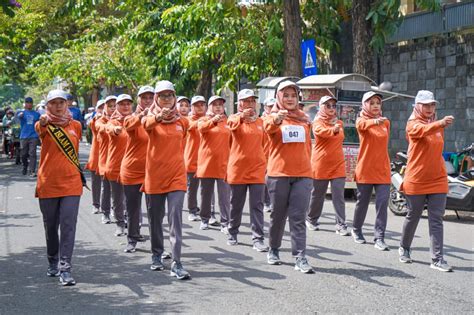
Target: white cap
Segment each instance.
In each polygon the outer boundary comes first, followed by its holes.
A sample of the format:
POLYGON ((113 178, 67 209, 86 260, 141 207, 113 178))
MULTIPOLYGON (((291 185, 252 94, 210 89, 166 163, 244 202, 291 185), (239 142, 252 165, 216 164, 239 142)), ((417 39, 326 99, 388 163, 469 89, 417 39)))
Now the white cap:
POLYGON ((196 95, 192 97, 190 104, 192 105, 198 102, 202 102, 206 103, 206 101, 204 97, 200 95, 196 95))
POLYGON ((48 94, 46 100, 46 102, 48 102, 54 99, 59 98, 66 100, 67 100, 66 96, 66 92, 62 90, 58 89, 54 89, 56 90, 51 90, 48 94))
POLYGON ((45 105, 46 103, 46 101, 45 100, 41 100, 39 104, 40 105, 45 105))
POLYGON ((147 86, 143 86, 139 89, 138 94, 139 97, 141 94, 148 93, 154 93, 154 88, 151 86, 145 85, 147 86))
POLYGON ((133 100, 131 96, 127 94, 120 94, 118 97, 116 102, 118 103, 125 100, 129 100, 129 101, 133 102, 133 100))
POLYGON ((427 104, 432 103, 436 103, 438 104, 439 102, 435 100, 434 95, 431 91, 425 90, 419 90, 417 94, 415 100, 415 105, 416 103, 427 104))
POLYGON ((211 96, 208 101, 208 105, 212 104, 214 101, 219 100, 223 100, 225 104, 226 99, 225 101, 225 98, 222 97, 217 95, 213 95, 215 96, 211 96))
POLYGON ((177 99, 177 103, 178 103, 183 100, 187 100, 189 102, 191 101, 185 96, 178 96, 177 99))
POLYGON ((299 89, 298 85, 294 82, 290 80, 289 80, 281 82, 278 86, 277 91, 277 92, 282 90, 288 87, 294 87, 298 92, 299 90, 299 89))
POLYGON ((326 95, 327 96, 323 96, 319 101, 319 106, 323 105, 325 103, 330 100, 335 100, 337 103, 337 99, 336 98, 332 96, 326 95))
POLYGON ((72 104, 72 106, 77 106, 77 102, 75 101, 73 101, 72 104))
POLYGON ((265 99, 263 104, 265 105, 263 106, 272 106, 276 103, 276 99, 274 98, 267 98, 268 99, 265 99))
POLYGON ((96 110, 98 109, 105 104, 105 100, 99 100, 96 104, 95 110, 96 108, 96 110))
POLYGON ((238 99, 239 101, 244 99, 251 98, 249 97, 257 98, 257 96, 255 96, 254 91, 250 89, 244 89, 240 91, 239 91, 238 95, 238 99))
POLYGON ((105 103, 106 103, 111 100, 117 100, 117 97, 113 95, 109 95, 111 96, 107 96, 105 99, 105 103))
POLYGON ((377 96, 381 98, 382 100, 383 98, 382 94, 371 91, 364 93, 362 100, 362 103, 364 103, 368 100, 374 96, 377 96))
POLYGON ((93 107, 90 107, 89 106, 88 111, 92 111, 96 108, 93 107))
POLYGON ((155 87, 154 93, 159 93, 163 91, 167 91, 167 90, 175 92, 175 89, 173 83, 170 83, 172 82, 165 80, 161 80, 163 81, 158 81, 155 87))

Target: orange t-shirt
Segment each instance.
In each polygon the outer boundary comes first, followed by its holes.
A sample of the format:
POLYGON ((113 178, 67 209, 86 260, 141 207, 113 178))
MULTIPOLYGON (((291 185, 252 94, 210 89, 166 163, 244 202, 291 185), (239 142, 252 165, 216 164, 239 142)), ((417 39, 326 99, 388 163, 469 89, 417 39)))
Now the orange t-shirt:
POLYGON ((185 165, 187 173, 195 173, 197 170, 198 158, 198 154, 200 142, 200 134, 197 128, 198 120, 194 120, 190 117, 189 119, 188 117, 189 125, 186 140, 185 149, 184 151, 185 165))
POLYGON ((96 121, 95 125, 97 132, 97 138, 99 147, 99 151, 98 170, 99 175, 104 176, 106 171, 106 164, 107 160, 108 148, 109 138, 107 134, 106 127, 108 120, 104 115, 96 121))
MULTIPOLYGON (((40 126, 38 121, 35 127, 41 141, 41 152, 37 178, 36 197, 41 198, 55 198, 69 196, 81 196, 83 191, 81 177, 78 168, 70 162, 58 146, 45 127, 40 126)), ((72 120, 67 126, 62 128, 68 133, 68 136, 75 148, 78 154, 79 142, 82 135, 82 127, 80 122, 72 120)))
POLYGON ((343 123, 340 119, 336 122, 340 125, 340 131, 336 134, 333 133, 334 126, 326 123, 318 119, 316 119, 313 123, 312 127, 315 138, 315 142, 313 146, 311 161, 312 162, 313 178, 324 180, 345 177, 345 164, 343 148, 344 132, 343 127, 343 123))
POLYGON ((136 185, 144 183, 145 176, 146 154, 148 143, 148 136, 142 125, 138 115, 133 115, 125 118, 123 126, 128 135, 127 140, 126 151, 120 169, 120 180, 123 185, 136 185))
POLYGON ((263 148, 263 142, 266 135, 263 129, 263 122, 261 118, 257 118, 256 122, 248 123, 244 123, 239 115, 231 115, 227 122, 231 132, 231 143, 230 152, 227 169, 227 182, 230 184, 265 184, 266 159, 263 148))
POLYGON ((148 194, 162 194, 174 191, 187 191, 187 179, 184 161, 183 150, 183 144, 187 133, 188 123, 188 119, 180 119, 173 123, 167 124, 157 123, 155 117, 150 115, 144 121, 144 127, 149 137, 146 159, 145 180, 141 190, 148 194))
POLYGON ((93 135, 91 149, 89 155, 88 163, 86 164, 85 169, 87 169, 94 172, 94 173, 98 173, 99 150, 99 145, 97 139, 97 131, 95 126, 96 118, 93 118, 90 123, 89 127, 91 130, 93 135))
POLYGON ((269 137, 270 144, 269 147, 269 153, 267 169, 267 175, 277 177, 312 177, 311 160, 311 149, 310 126, 308 123, 286 119, 279 125, 275 124, 273 116, 268 116, 264 118, 264 128, 269 137), (297 138, 302 142, 288 142, 287 140, 295 136, 295 132, 288 128, 297 128, 297 138))
POLYGON ((122 161, 125 154, 127 143, 128 138, 127 134, 124 129, 120 134, 116 135, 113 130, 116 126, 123 126, 123 122, 114 119, 109 121, 106 126, 106 130, 108 134, 109 140, 108 151, 107 156, 105 177, 110 181, 120 182, 120 170, 122 161))
POLYGON ((442 193, 448 193, 448 184, 446 167, 442 155, 444 144, 444 128, 439 120, 429 124, 426 124, 417 120, 412 120, 407 123, 406 131, 409 143, 407 166, 401 189, 406 195, 416 195, 442 193))
POLYGON ((390 161, 388 151, 388 146, 390 130, 390 123, 387 119, 383 124, 379 125, 375 124, 375 119, 367 119, 359 117, 356 122, 356 127, 359 135, 360 145, 355 173, 355 180, 357 183, 368 184, 391 184, 391 176, 390 161))
POLYGON ((230 148, 229 149, 230 132, 226 118, 216 124, 211 121, 209 117, 203 117, 198 122, 198 131, 200 132, 201 136, 200 144, 198 154, 198 166, 196 174, 196 177, 201 178, 207 178, 226 179, 226 174, 230 148))

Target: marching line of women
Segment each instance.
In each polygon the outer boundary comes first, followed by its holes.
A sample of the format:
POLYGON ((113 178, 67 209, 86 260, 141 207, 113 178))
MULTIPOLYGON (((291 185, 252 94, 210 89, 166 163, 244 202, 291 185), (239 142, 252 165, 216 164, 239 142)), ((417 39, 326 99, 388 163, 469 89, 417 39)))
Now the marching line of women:
MULTIPOLYGON (((258 116, 256 98, 253 91, 248 89, 239 91, 237 113, 227 117, 224 106, 225 98, 213 95, 207 102, 203 96, 177 97, 174 85, 168 81, 159 81, 155 87, 143 86, 138 92, 136 110, 131 95, 109 96, 97 103, 95 116, 90 124, 94 137, 86 169, 90 170, 93 212, 102 214, 102 223, 109 224, 113 213, 116 224, 115 236, 128 236, 125 252, 132 253, 144 238, 140 233, 142 196, 144 192, 148 217, 152 258, 150 269, 156 271, 164 270, 163 258, 172 258, 170 274, 180 279, 189 279, 190 275, 181 262, 183 202, 186 196, 190 221, 200 221, 199 228, 207 231, 210 225, 217 225, 226 236, 228 246, 238 245, 243 208, 248 194, 252 248, 267 253, 267 264, 281 265, 280 250, 287 219, 290 227, 291 253, 295 260, 294 269, 306 273, 312 273, 313 269, 305 256, 307 230, 317 231, 327 188, 331 184, 332 201, 335 211, 335 230, 338 235, 352 235, 354 242, 362 244, 366 242, 362 231, 370 199, 375 189, 376 221, 374 231, 374 247, 379 250, 390 250, 384 240, 387 218, 390 178, 390 163, 388 153, 390 121, 382 115, 382 95, 372 92, 364 93, 362 109, 356 125, 360 139, 360 148, 355 175, 358 192, 351 233, 346 222, 344 195, 345 171, 343 150, 344 128, 336 113, 336 98, 324 95, 319 102, 319 112, 312 123, 299 106, 299 87, 291 81, 282 82, 277 89, 275 99, 265 100, 263 117, 258 116), (163 226, 166 213, 172 253, 165 252, 163 226), (264 230, 264 210, 270 212, 267 247, 264 230), (212 210, 216 199, 221 219, 216 219, 212 210), (310 131, 315 135, 315 143, 311 143, 310 131), (200 204, 197 198, 200 185, 200 204), (218 192, 214 197, 215 184, 218 192)), ((73 120, 66 104, 66 93, 60 90, 51 90, 47 97, 46 112, 36 125, 42 144, 36 191, 45 226, 48 263, 47 276, 58 276, 62 285, 74 285, 71 268, 79 203, 83 185, 87 187, 77 156, 82 126, 73 120)), ((452 124, 454 117, 448 116, 436 121, 435 110, 437 102, 430 91, 419 91, 407 125, 408 165, 402 188, 408 199, 409 211, 404 223, 399 250, 399 261, 411 263, 411 245, 425 202, 428 206, 431 246, 432 268, 444 271, 452 271, 443 256, 443 217, 447 191, 446 171, 442 157, 444 128, 452 124)))

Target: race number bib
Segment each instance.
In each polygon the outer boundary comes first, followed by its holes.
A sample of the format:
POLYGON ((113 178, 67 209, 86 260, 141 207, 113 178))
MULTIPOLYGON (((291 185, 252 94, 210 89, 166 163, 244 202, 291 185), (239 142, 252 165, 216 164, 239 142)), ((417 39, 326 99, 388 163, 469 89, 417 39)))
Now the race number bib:
POLYGON ((291 125, 285 125, 281 127, 282 135, 282 139, 283 143, 304 143, 306 140, 306 134, 305 129, 303 126, 291 125))

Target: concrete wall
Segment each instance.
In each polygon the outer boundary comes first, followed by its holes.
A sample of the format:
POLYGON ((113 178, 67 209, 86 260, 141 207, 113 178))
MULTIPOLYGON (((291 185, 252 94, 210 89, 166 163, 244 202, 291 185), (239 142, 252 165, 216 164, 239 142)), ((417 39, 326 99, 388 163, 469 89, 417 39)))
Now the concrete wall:
MULTIPOLYGON (((440 103, 436 110, 439 118, 449 115, 455 116, 455 123, 445 130, 445 151, 454 151, 474 141, 474 33, 469 34, 447 35, 411 41, 403 45, 397 44, 387 45, 382 56, 380 56, 380 81, 390 81, 393 86, 393 91, 405 94, 414 95, 421 89, 432 90, 440 103)), ((385 102, 383 107, 384 115, 392 121, 390 148, 392 154, 398 150, 407 148, 405 133, 406 122, 412 111, 412 99, 396 99, 385 102)))

